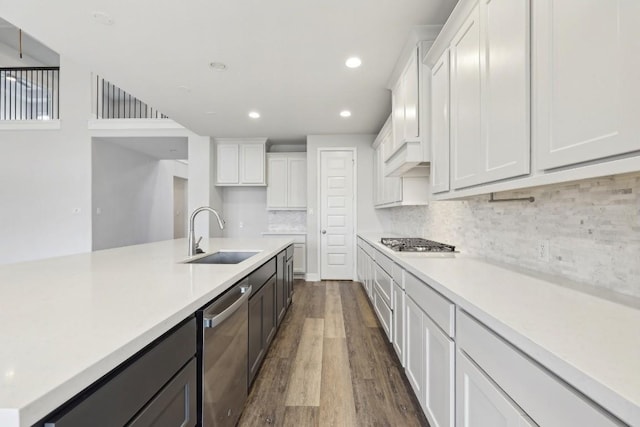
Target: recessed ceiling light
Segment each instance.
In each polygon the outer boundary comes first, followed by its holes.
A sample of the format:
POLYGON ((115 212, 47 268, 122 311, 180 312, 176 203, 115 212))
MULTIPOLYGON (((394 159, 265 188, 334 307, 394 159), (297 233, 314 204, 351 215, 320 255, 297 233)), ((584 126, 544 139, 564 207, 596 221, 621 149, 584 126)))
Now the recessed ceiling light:
POLYGON ((340 112, 340 116, 344 118, 347 118, 351 116, 351 112, 347 110, 344 110, 340 112))
POLYGON ((215 111, 208 111, 204 114, 210 115, 214 115, 218 113, 215 111))
POLYGON ((92 16, 94 20, 98 23, 105 25, 110 26, 114 24, 114 21, 112 17, 105 13, 103 12, 97 11, 92 13, 92 16))
POLYGON ((219 62, 211 62, 209 65, 213 70, 221 72, 224 71, 226 71, 228 67, 227 66, 226 64, 219 62))
POLYGON ((6 75, 5 78, 7 80, 13 82, 17 81, 17 78, 14 76, 10 75, 6 75))
POLYGON ((361 66, 362 62, 360 58, 356 57, 351 57, 346 60, 345 65, 350 68, 357 68, 361 66))
POLYGON ((181 85, 183 86, 179 86, 178 89, 182 91, 187 93, 192 91, 191 90, 188 86, 181 85))
POLYGON ((260 114, 259 113, 255 111, 252 111, 248 114, 250 118, 255 119, 260 118, 260 114))

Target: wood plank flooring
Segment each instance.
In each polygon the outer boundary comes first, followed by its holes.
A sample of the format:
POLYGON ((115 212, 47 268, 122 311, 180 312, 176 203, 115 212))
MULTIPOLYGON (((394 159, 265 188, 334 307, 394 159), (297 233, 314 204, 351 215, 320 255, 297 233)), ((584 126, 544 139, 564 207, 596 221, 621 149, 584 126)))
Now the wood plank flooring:
POLYGON ((391 346, 387 341, 361 285, 355 282, 311 282, 295 281, 294 286, 293 302, 264 361, 239 422, 239 426, 293 426, 297 427, 332 426, 428 426, 391 346))

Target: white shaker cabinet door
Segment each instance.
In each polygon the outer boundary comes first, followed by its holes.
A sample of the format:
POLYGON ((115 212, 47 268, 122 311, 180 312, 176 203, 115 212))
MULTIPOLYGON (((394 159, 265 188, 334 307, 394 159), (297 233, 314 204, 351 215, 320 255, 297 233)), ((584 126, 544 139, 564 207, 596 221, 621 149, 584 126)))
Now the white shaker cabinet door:
POLYGON ((455 352, 454 342, 438 328, 434 322, 425 314, 423 320, 424 354, 426 355, 424 364, 425 370, 425 407, 427 417, 432 427, 453 427, 454 419, 455 389, 454 362, 455 352))
POLYGON ((481 160, 483 156, 481 144, 481 73, 480 50, 480 27, 478 6, 476 6, 454 38, 451 45, 451 146, 452 187, 459 188, 476 184, 481 180, 484 166, 481 160))
POLYGON ((267 163, 268 171, 267 194, 267 208, 287 208, 287 194, 288 190, 287 173, 287 157, 269 157, 267 163))
POLYGON ((404 101, 404 134, 403 139, 406 141, 413 141, 418 140, 419 136, 419 74, 417 58, 417 50, 415 50, 411 56, 407 64, 402 77, 403 81, 404 101))
POLYGON ((393 304, 393 335, 393 346, 402 366, 405 367, 405 309, 406 301, 405 303, 406 296, 405 291, 394 280, 393 287, 393 296, 392 300, 393 304))
POLYGON ((500 388, 496 385, 462 352, 458 350, 456 359, 457 382, 456 386, 457 392, 457 418, 456 425, 460 427, 531 427, 537 425, 524 414, 522 410, 505 395, 500 388))
POLYGON ((265 148, 263 144, 241 144, 241 184, 265 184, 265 148))
POLYGON ((293 208, 305 208, 307 204, 307 182, 306 178, 307 172, 306 164, 307 162, 306 157, 296 158, 290 157, 288 160, 288 170, 289 174, 288 179, 288 207, 293 208))
POLYGON ((482 176, 479 184, 526 174, 530 172, 530 14, 529 0, 480 0, 480 17, 481 41, 480 55, 481 65, 482 129, 481 150, 480 157, 476 159, 482 165, 482 176))
POLYGON ((534 45, 533 57, 534 123, 534 140, 537 147, 537 169, 549 169, 640 150, 640 123, 637 112, 637 104, 640 97, 640 80, 637 73, 640 67, 640 2, 632 0, 571 0, 537 0, 532 2, 534 45))
POLYGON ((406 311, 405 316, 405 363, 405 372, 411 386, 421 405, 424 411, 425 399, 424 369, 425 361, 423 327, 423 313, 419 306, 409 297, 404 298, 406 302, 405 307, 406 311))
POLYGON ((239 144, 233 143, 221 143, 216 146, 217 162, 217 184, 240 184, 239 177, 240 179, 239 170, 239 144))
POLYGON ((392 152, 394 152, 402 143, 404 139, 405 125, 405 101, 404 96, 405 92, 404 87, 404 80, 401 76, 392 91, 392 152))
POLYGON ((449 174, 450 148, 449 131, 450 127, 449 118, 449 96, 450 92, 449 85, 450 80, 449 75, 450 71, 449 62, 449 50, 445 50, 442 56, 436 63, 432 70, 431 83, 431 148, 432 152, 431 156, 431 170, 432 192, 437 193, 449 191, 449 174))
POLYGON ((294 243, 293 273, 306 273, 306 243, 294 243))

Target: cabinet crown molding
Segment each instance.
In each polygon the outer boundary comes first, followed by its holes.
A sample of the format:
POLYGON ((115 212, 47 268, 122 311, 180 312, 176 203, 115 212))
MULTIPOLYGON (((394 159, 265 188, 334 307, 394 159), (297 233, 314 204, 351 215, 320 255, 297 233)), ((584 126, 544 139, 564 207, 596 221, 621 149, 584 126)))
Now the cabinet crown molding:
POLYGON ((397 60, 393 70, 387 83, 387 87, 390 91, 394 87, 398 79, 402 73, 410 56, 414 53, 416 49, 423 46, 425 42, 428 42, 427 48, 438 36, 441 31, 442 26, 438 25, 423 25, 421 26, 415 26, 411 29, 406 41, 397 60))
POLYGON ((439 59, 444 51, 449 47, 450 43, 459 29, 470 14, 475 6, 478 4, 478 0, 460 0, 445 23, 441 28, 440 32, 431 46, 426 53, 421 59, 422 63, 431 69, 439 59))

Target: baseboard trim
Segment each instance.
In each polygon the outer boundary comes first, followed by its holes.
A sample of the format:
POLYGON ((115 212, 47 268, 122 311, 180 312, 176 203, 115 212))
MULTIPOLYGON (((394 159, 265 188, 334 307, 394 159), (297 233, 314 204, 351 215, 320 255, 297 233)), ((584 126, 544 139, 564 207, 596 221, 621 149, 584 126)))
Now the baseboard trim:
POLYGON ((305 276, 305 280, 308 281, 312 282, 316 282, 321 280, 319 274, 317 273, 307 273, 305 276))

